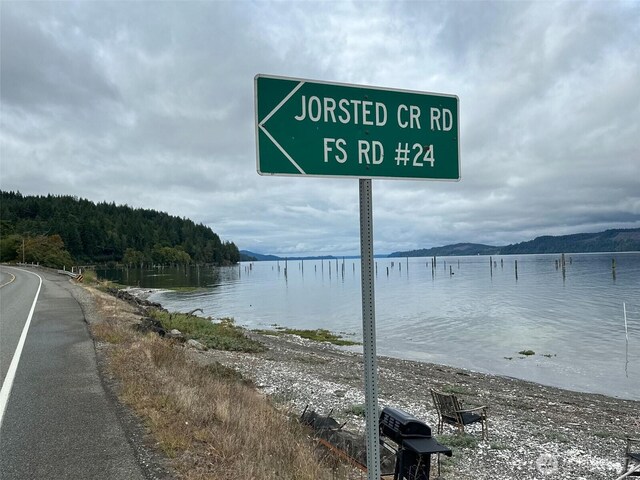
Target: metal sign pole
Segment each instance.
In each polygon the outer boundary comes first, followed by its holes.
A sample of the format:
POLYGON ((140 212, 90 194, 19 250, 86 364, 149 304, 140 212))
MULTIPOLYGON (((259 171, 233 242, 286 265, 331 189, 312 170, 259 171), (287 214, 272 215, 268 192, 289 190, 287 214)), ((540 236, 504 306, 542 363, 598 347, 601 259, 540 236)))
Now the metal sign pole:
POLYGON ((362 301, 363 341, 364 352, 365 396, 366 430, 367 442, 366 444, 368 480, 380 480, 380 456, 378 416, 377 367, 375 323, 375 305, 374 282, 372 200, 372 190, 371 179, 359 179, 360 219, 361 269, 362 301))

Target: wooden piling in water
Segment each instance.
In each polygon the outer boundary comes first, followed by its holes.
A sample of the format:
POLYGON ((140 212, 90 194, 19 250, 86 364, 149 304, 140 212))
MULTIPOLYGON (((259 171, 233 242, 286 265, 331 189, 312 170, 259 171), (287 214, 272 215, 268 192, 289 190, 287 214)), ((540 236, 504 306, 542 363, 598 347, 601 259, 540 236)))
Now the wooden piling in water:
POLYGON ((517 281, 518 278, 518 267, 517 260, 515 260, 515 277, 517 281))
POLYGON ((612 258, 612 275, 614 281, 616 278, 616 265, 615 258, 612 258))

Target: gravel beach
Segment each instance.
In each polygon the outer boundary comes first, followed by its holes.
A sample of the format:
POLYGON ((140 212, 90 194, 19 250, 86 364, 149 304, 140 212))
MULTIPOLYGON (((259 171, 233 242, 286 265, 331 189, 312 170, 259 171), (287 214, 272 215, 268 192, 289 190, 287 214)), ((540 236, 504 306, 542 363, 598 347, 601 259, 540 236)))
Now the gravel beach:
MULTIPOLYGON (((471 428, 472 441, 462 447, 453 446, 453 458, 443 462, 442 478, 459 480, 472 479, 558 479, 613 480, 621 473, 625 436, 638 435, 640 428, 639 412, 640 402, 565 390, 510 378, 489 375, 443 366, 379 356, 379 405, 401 408, 429 424, 435 434, 437 419, 429 388, 454 390, 470 405, 485 405, 489 407, 489 441, 482 441, 480 427, 471 428)), ((248 333, 269 347, 266 353, 252 354, 218 351, 192 352, 193 358, 202 363, 217 361, 240 371, 255 382, 262 391, 293 412, 302 412, 307 405, 322 415, 329 413, 351 431, 364 431, 364 419, 358 413, 364 401, 362 355, 329 344, 306 340, 294 335, 268 335, 248 333)), ((454 430, 446 425, 440 442, 455 444, 454 430)))

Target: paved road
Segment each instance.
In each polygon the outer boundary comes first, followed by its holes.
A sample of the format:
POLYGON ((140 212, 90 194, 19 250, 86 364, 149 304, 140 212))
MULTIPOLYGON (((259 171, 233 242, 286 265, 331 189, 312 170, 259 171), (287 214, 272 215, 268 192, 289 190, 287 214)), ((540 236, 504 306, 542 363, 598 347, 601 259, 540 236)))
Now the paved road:
POLYGON ((116 410, 105 391, 99 377, 93 343, 90 338, 81 308, 66 286, 69 278, 36 270, 26 271, 2 266, 0 270, 0 285, 11 279, 11 273, 16 279, 0 288, 0 340, 3 383, 9 367, 5 366, 8 356, 13 354, 33 301, 40 275, 43 281, 0 428, 0 480, 55 479, 137 480, 145 477, 116 414, 116 410))
POLYGON ((24 274, 15 275, 15 269, 0 267, 0 386, 3 383, 26 321, 40 282, 38 277, 34 275, 24 274))

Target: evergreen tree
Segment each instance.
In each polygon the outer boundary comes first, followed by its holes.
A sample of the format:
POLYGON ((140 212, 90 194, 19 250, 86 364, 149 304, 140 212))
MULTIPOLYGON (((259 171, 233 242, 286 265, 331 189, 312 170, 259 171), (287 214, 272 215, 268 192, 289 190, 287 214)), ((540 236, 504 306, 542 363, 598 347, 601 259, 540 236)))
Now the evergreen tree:
MULTIPOLYGON (((152 261, 162 264, 180 264, 199 263, 231 264, 239 262, 238 248, 231 242, 221 242, 220 237, 208 227, 190 220, 147 209, 134 209, 126 205, 122 206, 104 202, 98 204, 71 196, 24 196, 19 192, 0 192, 0 257, 3 261, 20 260, 15 251, 17 241, 21 243, 23 238, 58 236, 65 250, 79 264, 94 263, 119 262, 134 265, 147 264, 152 261)), ((47 244, 56 245, 57 241, 51 240, 47 244)))

